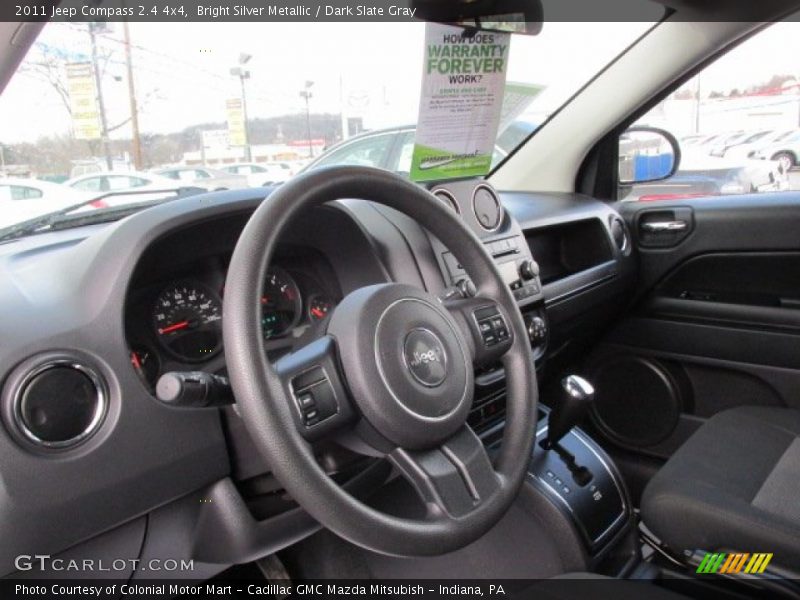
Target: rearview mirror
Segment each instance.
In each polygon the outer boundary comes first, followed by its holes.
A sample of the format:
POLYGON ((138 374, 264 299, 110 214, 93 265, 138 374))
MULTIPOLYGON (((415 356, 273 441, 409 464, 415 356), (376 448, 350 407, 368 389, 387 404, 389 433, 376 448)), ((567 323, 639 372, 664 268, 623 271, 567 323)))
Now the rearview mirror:
POLYGON ((543 8, 540 0, 411 0, 411 7, 416 10, 416 16, 422 20, 457 25, 476 30, 535 35, 541 32, 543 19, 543 8))
POLYGON ((619 160, 618 181, 620 185, 630 185, 657 181, 669 178, 677 171, 680 160, 680 150, 679 145, 675 137, 667 131, 657 128, 636 126, 628 129, 619 137, 619 160))

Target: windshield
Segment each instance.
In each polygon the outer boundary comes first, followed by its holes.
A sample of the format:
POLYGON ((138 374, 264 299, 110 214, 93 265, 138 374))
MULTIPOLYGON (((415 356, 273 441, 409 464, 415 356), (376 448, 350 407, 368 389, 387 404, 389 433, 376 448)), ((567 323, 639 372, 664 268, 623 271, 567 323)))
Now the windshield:
MULTIPOLYGON (((425 33, 425 23, 128 23, 51 23, 47 24, 0 98, 0 228, 82 203, 81 211, 102 210, 140 202, 143 206, 164 195, 179 196, 187 189, 209 191, 280 184, 318 160, 325 164, 364 164, 407 173, 419 106, 425 33)), ((546 23, 539 36, 511 36, 502 118, 492 159, 495 164, 508 155, 583 85, 653 24, 633 23, 546 23)))

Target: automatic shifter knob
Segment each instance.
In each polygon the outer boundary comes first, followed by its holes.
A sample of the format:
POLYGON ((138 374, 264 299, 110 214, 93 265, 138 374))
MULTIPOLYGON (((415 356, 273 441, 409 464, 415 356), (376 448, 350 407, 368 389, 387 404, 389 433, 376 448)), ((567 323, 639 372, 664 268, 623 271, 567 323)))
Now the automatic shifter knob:
POLYGON ((554 405, 549 415, 547 447, 551 448, 559 442, 561 438, 583 419, 592 403, 594 395, 594 387, 582 377, 575 375, 569 375, 562 380, 562 394, 559 402, 554 405))

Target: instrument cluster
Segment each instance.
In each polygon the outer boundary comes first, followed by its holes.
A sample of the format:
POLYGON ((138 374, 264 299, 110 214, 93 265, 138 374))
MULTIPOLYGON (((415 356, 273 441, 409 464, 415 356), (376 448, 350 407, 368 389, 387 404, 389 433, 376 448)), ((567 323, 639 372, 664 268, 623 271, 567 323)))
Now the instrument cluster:
MULTIPOLYGON (((161 373, 171 370, 207 370, 224 372, 224 360, 222 330, 222 307, 224 299, 224 273, 213 264, 208 264, 148 285, 133 292, 126 321, 126 327, 132 365, 146 383, 152 387, 161 373)), ((289 352, 299 338, 321 333, 324 324, 340 296, 336 285, 320 275, 313 265, 301 264, 296 259, 292 265, 274 265, 268 272, 263 284, 261 298, 261 328, 268 356, 289 352)))

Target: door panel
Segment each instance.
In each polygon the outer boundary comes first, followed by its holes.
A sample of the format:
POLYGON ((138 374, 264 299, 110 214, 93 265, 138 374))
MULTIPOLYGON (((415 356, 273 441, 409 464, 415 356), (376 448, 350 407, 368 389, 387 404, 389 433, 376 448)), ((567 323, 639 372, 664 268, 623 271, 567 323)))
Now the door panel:
POLYGON ((640 275, 633 312, 619 322, 593 351, 584 368, 597 384, 595 423, 611 442, 638 453, 666 458, 711 415, 731 407, 745 405, 800 407, 800 193, 777 193, 651 203, 631 202, 617 206, 631 228, 638 251, 640 275), (662 223, 670 221, 686 222, 686 228, 642 227, 646 223, 662 223))

